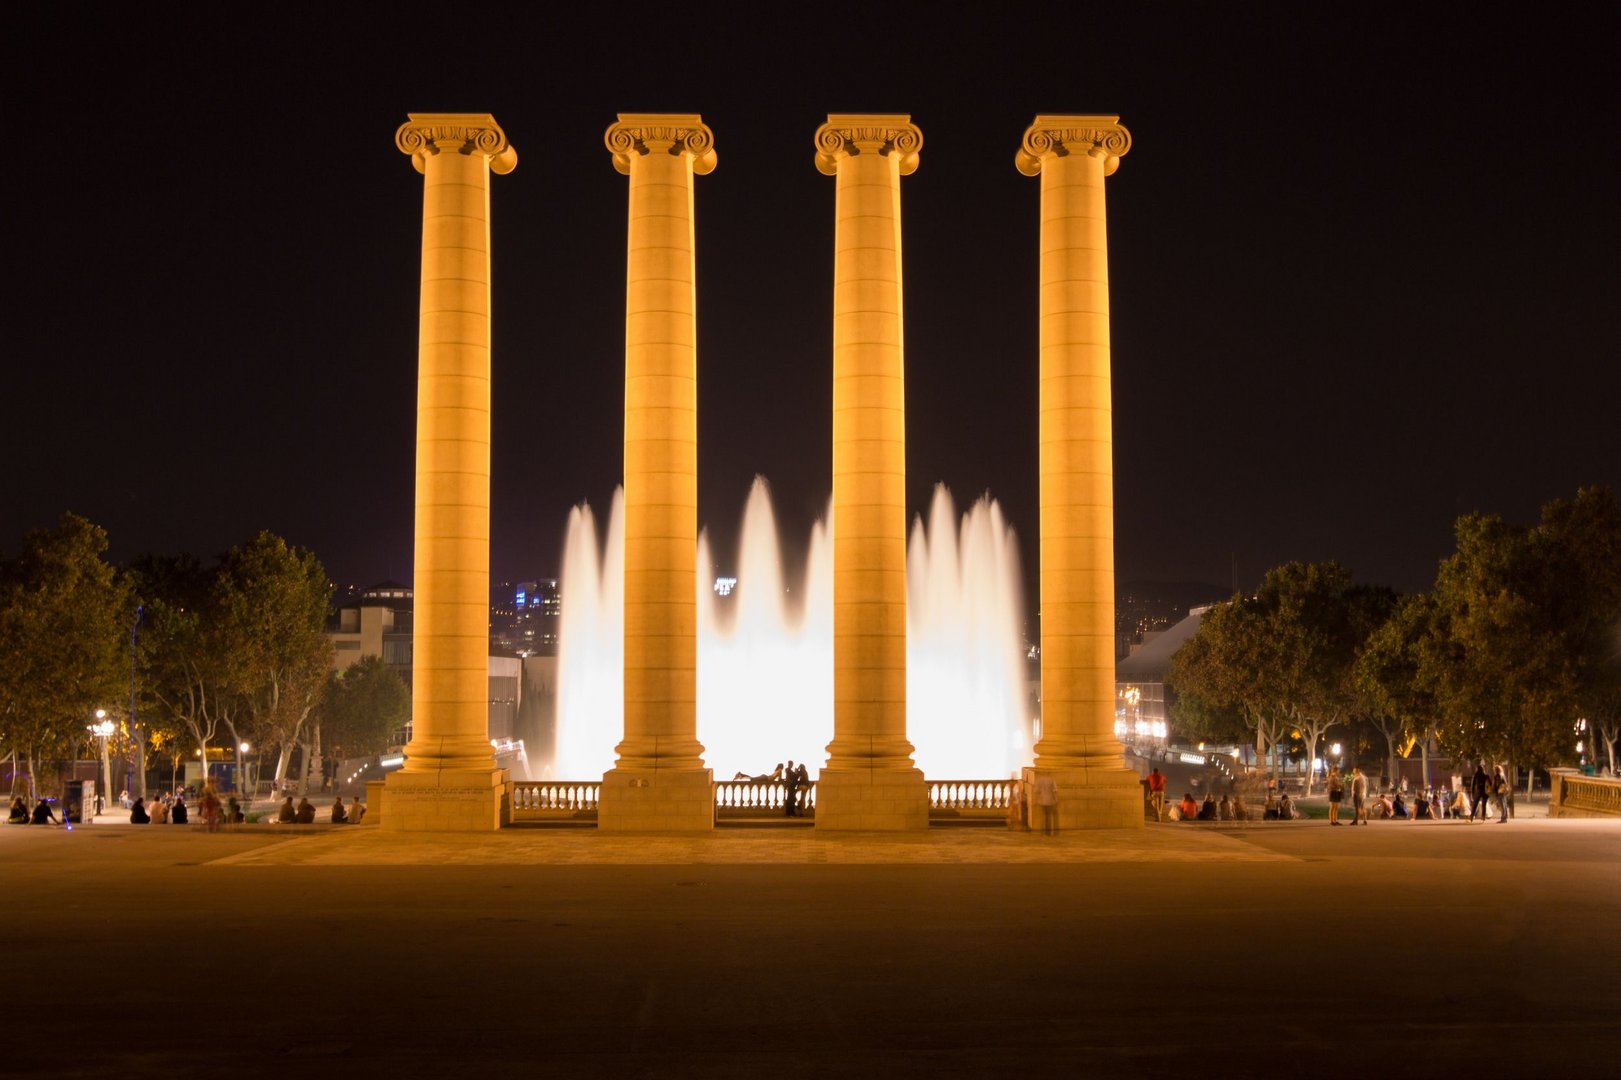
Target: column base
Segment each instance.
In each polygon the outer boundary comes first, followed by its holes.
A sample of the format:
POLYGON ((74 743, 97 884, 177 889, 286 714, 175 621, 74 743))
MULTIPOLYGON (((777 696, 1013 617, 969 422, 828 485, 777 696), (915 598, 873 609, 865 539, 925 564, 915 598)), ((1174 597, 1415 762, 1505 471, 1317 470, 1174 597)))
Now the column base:
POLYGON ((1026 767, 1023 772, 1031 831, 1040 832, 1043 827, 1043 809, 1033 798, 1034 785, 1039 776, 1053 779, 1057 790, 1057 827, 1060 831, 1094 829, 1139 829, 1145 827, 1141 780, 1135 770, 1121 766, 1087 768, 1052 768, 1026 767))
POLYGON ((615 768, 604 774, 598 801, 598 828, 603 831, 624 832, 676 833, 708 832, 714 829, 715 807, 712 769, 641 769, 615 768))
POLYGON ((928 789, 923 773, 916 768, 895 770, 849 770, 832 768, 821 770, 817 777, 815 792, 815 826, 817 830, 853 831, 858 830, 898 831, 927 830, 929 822, 928 789))
POLYGON ((508 770, 484 768, 461 770, 400 771, 390 775, 375 789, 368 783, 368 818, 374 817, 384 831, 399 832, 449 831, 453 832, 496 831, 511 817, 507 795, 508 770), (379 803, 371 801, 381 795, 379 803))

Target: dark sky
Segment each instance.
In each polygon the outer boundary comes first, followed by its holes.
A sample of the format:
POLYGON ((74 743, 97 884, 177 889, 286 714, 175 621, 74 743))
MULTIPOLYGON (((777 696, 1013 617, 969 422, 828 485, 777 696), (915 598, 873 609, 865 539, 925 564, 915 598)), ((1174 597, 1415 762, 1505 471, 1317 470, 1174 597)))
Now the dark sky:
POLYGON ((1136 141, 1108 186, 1120 579, 1252 580, 1286 559, 1339 558, 1364 579, 1424 588, 1461 512, 1481 509, 1528 521, 1541 503, 1592 482, 1621 487, 1616 107, 1609 34, 1561 7, 1109 4, 739 5, 662 20, 625 5, 578 5, 592 15, 502 20, 468 5, 371 7, 372 20, 277 5, 225 22, 232 6, 55 3, 13 7, 5 40, 5 385, 0 397, 0 552, 69 508, 107 527, 117 560, 151 550, 212 555, 266 527, 316 551, 337 581, 409 580, 421 181, 392 140, 407 111, 493 111, 521 155, 516 173, 494 179, 494 573, 501 578, 556 574, 567 508, 585 498, 602 507, 620 476, 626 181, 613 170, 601 136, 618 111, 699 111, 715 131, 719 168, 697 181, 701 518, 727 550, 752 475, 770 477, 786 533, 801 537, 830 491, 832 181, 814 169, 811 136, 828 111, 909 111, 925 135, 919 171, 903 181, 910 506, 922 511, 934 482, 1000 497, 1035 566, 1037 186, 1012 165, 1022 132, 1036 112, 1118 112, 1136 141))

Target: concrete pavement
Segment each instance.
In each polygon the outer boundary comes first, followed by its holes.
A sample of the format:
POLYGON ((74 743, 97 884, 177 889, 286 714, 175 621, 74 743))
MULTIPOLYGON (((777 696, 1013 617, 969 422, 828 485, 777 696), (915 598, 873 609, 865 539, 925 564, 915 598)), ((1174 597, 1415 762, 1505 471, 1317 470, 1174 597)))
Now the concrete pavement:
POLYGON ((1105 1076, 1430 1075, 1482 1057, 1498 1068, 1621 1076, 1613 1035, 1621 1016, 1614 989, 1621 966, 1621 822, 1542 820, 1497 824, 1383 822, 1351 830, 1313 822, 1151 826, 1140 833, 1086 833, 1051 838, 983 829, 936 829, 923 836, 820 835, 808 830, 734 829, 699 838, 610 836, 587 830, 514 829, 491 835, 398 837, 369 826, 294 832, 258 825, 216 835, 171 827, 0 828, 0 877, 7 900, 0 945, 22 1000, 40 1000, 9 1028, 6 1075, 143 1077, 181 1071, 458 1077, 492 1071, 604 1076, 1014 1075, 1034 1071, 1105 1076))

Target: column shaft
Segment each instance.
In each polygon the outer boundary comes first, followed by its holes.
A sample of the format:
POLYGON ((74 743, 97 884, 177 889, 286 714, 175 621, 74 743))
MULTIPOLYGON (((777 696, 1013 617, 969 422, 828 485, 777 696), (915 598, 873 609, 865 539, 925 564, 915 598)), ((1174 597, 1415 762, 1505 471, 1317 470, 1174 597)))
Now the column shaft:
POLYGON ((688 154, 639 154, 630 160, 624 458, 625 536, 624 739, 617 748, 620 766, 703 767, 696 729, 697 397, 692 161, 688 154))
POLYGON ((484 155, 442 152, 426 156, 421 283, 417 431, 414 610, 413 615, 413 737, 406 751, 409 771, 494 764, 487 734, 488 678, 490 423, 489 288, 489 168, 484 155))
POLYGON ((1035 749, 1039 764, 1076 766, 1120 760, 1122 749, 1114 734, 1114 548, 1110 350, 1103 158, 1072 153, 1045 161, 1041 175, 1040 360, 1039 423, 1042 736, 1035 749))
POLYGON ((910 769, 912 746, 906 737, 905 440, 899 157, 864 152, 840 161, 836 181, 833 379, 834 734, 828 767, 910 769))

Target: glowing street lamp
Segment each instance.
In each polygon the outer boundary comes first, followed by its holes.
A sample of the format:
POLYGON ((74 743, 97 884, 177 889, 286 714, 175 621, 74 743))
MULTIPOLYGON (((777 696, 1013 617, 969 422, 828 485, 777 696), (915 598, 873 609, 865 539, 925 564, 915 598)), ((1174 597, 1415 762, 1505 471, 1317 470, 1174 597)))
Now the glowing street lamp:
POLYGON ((101 787, 96 803, 96 814, 98 814, 110 789, 110 770, 107 749, 107 741, 116 729, 115 724, 107 718, 107 710, 98 708, 94 714, 98 723, 87 725, 87 730, 98 740, 100 753, 102 773, 101 787))

